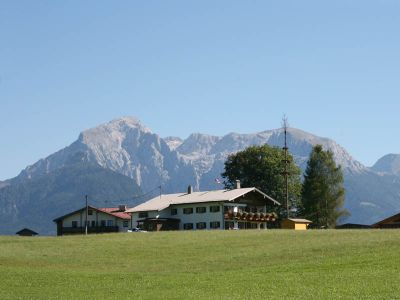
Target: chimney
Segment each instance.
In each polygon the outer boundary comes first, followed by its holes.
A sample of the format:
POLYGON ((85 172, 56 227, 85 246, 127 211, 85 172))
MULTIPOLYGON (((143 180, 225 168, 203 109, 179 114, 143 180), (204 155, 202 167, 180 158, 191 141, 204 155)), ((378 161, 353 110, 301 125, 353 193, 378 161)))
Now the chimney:
POLYGON ((193 193, 193 189, 191 185, 189 185, 188 188, 187 194, 192 194, 193 193))
POLYGON ((118 210, 121 212, 125 212, 127 210, 127 206, 125 205, 119 205, 118 210))
POLYGON ((240 189, 241 187, 241 185, 240 180, 236 180, 236 189, 240 189))

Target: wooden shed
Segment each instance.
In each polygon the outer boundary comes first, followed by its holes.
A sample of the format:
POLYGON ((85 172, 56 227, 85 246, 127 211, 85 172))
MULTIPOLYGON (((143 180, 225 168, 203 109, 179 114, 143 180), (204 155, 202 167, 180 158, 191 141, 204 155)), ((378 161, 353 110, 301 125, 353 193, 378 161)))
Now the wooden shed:
POLYGON ((33 236, 38 235, 38 233, 30 229, 26 228, 23 229, 15 233, 18 235, 21 236, 33 236))
POLYGON ((288 219, 284 219, 281 224, 281 228, 284 229, 304 230, 307 230, 310 223, 311 224, 313 222, 306 219, 300 219, 290 218, 288 219))

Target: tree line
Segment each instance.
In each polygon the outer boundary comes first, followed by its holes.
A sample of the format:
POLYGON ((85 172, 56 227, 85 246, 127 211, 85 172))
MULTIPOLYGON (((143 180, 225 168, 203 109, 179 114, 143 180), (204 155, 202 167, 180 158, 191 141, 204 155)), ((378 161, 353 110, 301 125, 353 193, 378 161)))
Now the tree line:
MULTIPOLYGON (((300 169, 296 164, 292 155, 288 154, 288 179, 290 218, 299 217, 306 218, 313 222, 313 226, 317 228, 334 228, 340 218, 349 214, 343 207, 345 197, 344 180, 341 166, 337 166, 332 151, 325 151, 321 145, 317 145, 312 149, 303 178, 300 169)), ((285 153, 281 148, 265 145, 261 146, 253 146, 229 156, 225 163, 225 170, 222 174, 226 188, 233 188, 237 180, 240 180, 243 187, 256 187, 283 204, 286 200, 284 171, 285 153)), ((287 217, 286 207, 282 205, 274 209, 281 219, 287 217)))

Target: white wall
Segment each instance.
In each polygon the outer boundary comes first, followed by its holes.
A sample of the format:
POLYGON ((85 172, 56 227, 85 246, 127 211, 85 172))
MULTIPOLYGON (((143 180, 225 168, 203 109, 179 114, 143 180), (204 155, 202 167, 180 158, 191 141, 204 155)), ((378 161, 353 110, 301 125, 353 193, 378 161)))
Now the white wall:
MULTIPOLYGON (((224 220, 223 215, 224 213, 223 202, 211 202, 207 203, 185 204, 173 205, 159 212, 157 211, 148 211, 148 218, 156 218, 157 216, 160 218, 169 218, 180 219, 179 229, 183 231, 185 223, 193 223, 193 228, 196 229, 196 223, 201 222, 206 222, 206 229, 210 229, 210 222, 220 222, 220 229, 224 229, 224 220), (214 213, 210 211, 210 206, 220 206, 220 211, 214 213), (206 213, 196 213, 196 207, 206 207, 206 213), (183 211, 184 208, 193 208, 193 214, 184 214, 183 211), (171 209, 177 209, 177 215, 171 215, 171 209)), ((133 227, 137 227, 137 220, 144 219, 146 218, 139 218, 139 213, 132 213, 133 223, 133 227)))
MULTIPOLYGON (((93 210, 92 211, 92 215, 88 215, 89 227, 93 226, 92 225, 92 221, 97 221, 97 226, 101 226, 101 221, 105 221, 106 222, 106 226, 108 226, 107 221, 111 220, 113 221, 113 225, 111 226, 118 226, 120 232, 125 232, 129 229, 130 225, 130 220, 125 220, 128 221, 128 226, 126 227, 123 226, 123 222, 124 220, 108 214, 99 211, 93 210)), ((63 227, 72 227, 72 221, 77 221, 77 227, 84 227, 85 225, 85 221, 86 217, 85 214, 85 210, 82 210, 82 211, 70 216, 66 217, 63 221, 63 227)))
POLYGON ((181 221, 179 227, 182 231, 184 228, 184 223, 193 223, 194 230, 196 227, 196 223, 201 222, 206 222, 206 229, 210 229, 210 222, 220 222, 220 228, 218 229, 223 229, 224 224, 223 223, 224 218, 223 217, 224 212, 223 207, 223 203, 215 202, 209 203, 202 203, 182 205, 175 205, 170 208, 175 208, 178 210, 178 214, 174 216, 169 215, 172 217, 179 218, 181 221), (196 207, 206 207, 206 213, 196 213, 196 207), (183 212, 184 208, 193 208, 193 214, 184 214, 183 212), (210 212, 210 206, 219 206, 220 210, 217 212, 210 212))

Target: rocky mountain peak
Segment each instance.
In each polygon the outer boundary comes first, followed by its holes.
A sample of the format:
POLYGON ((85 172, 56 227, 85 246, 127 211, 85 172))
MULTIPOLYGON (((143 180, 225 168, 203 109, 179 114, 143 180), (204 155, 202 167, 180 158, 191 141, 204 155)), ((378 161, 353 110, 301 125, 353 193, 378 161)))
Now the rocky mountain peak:
POLYGON ((207 155, 212 148, 220 139, 220 137, 210 135, 206 134, 197 133, 193 133, 185 140, 183 142, 176 150, 181 154, 185 155, 192 154, 196 153, 199 154, 207 155))
POLYGON ((167 137, 163 138, 164 140, 172 151, 179 147, 183 142, 183 140, 181 138, 172 136, 167 137))
POLYGON ((128 133, 134 131, 138 131, 142 133, 151 133, 150 129, 142 124, 137 118, 133 117, 121 117, 95 127, 84 131, 79 135, 79 140, 86 144, 105 142, 109 139, 114 140, 112 141, 124 139, 128 133))
POLYGON ((180 163, 176 154, 172 152, 164 141, 157 135, 153 133, 137 119, 132 117, 123 117, 84 131, 80 135, 77 141, 76 141, 69 146, 26 168, 21 174, 21 178, 31 178, 37 175, 47 174, 57 169, 62 168, 68 165, 72 162, 83 161, 93 163, 99 166, 132 178, 143 188, 152 188, 154 184, 150 178, 156 178, 158 183, 168 181, 171 173, 178 167, 180 163))

